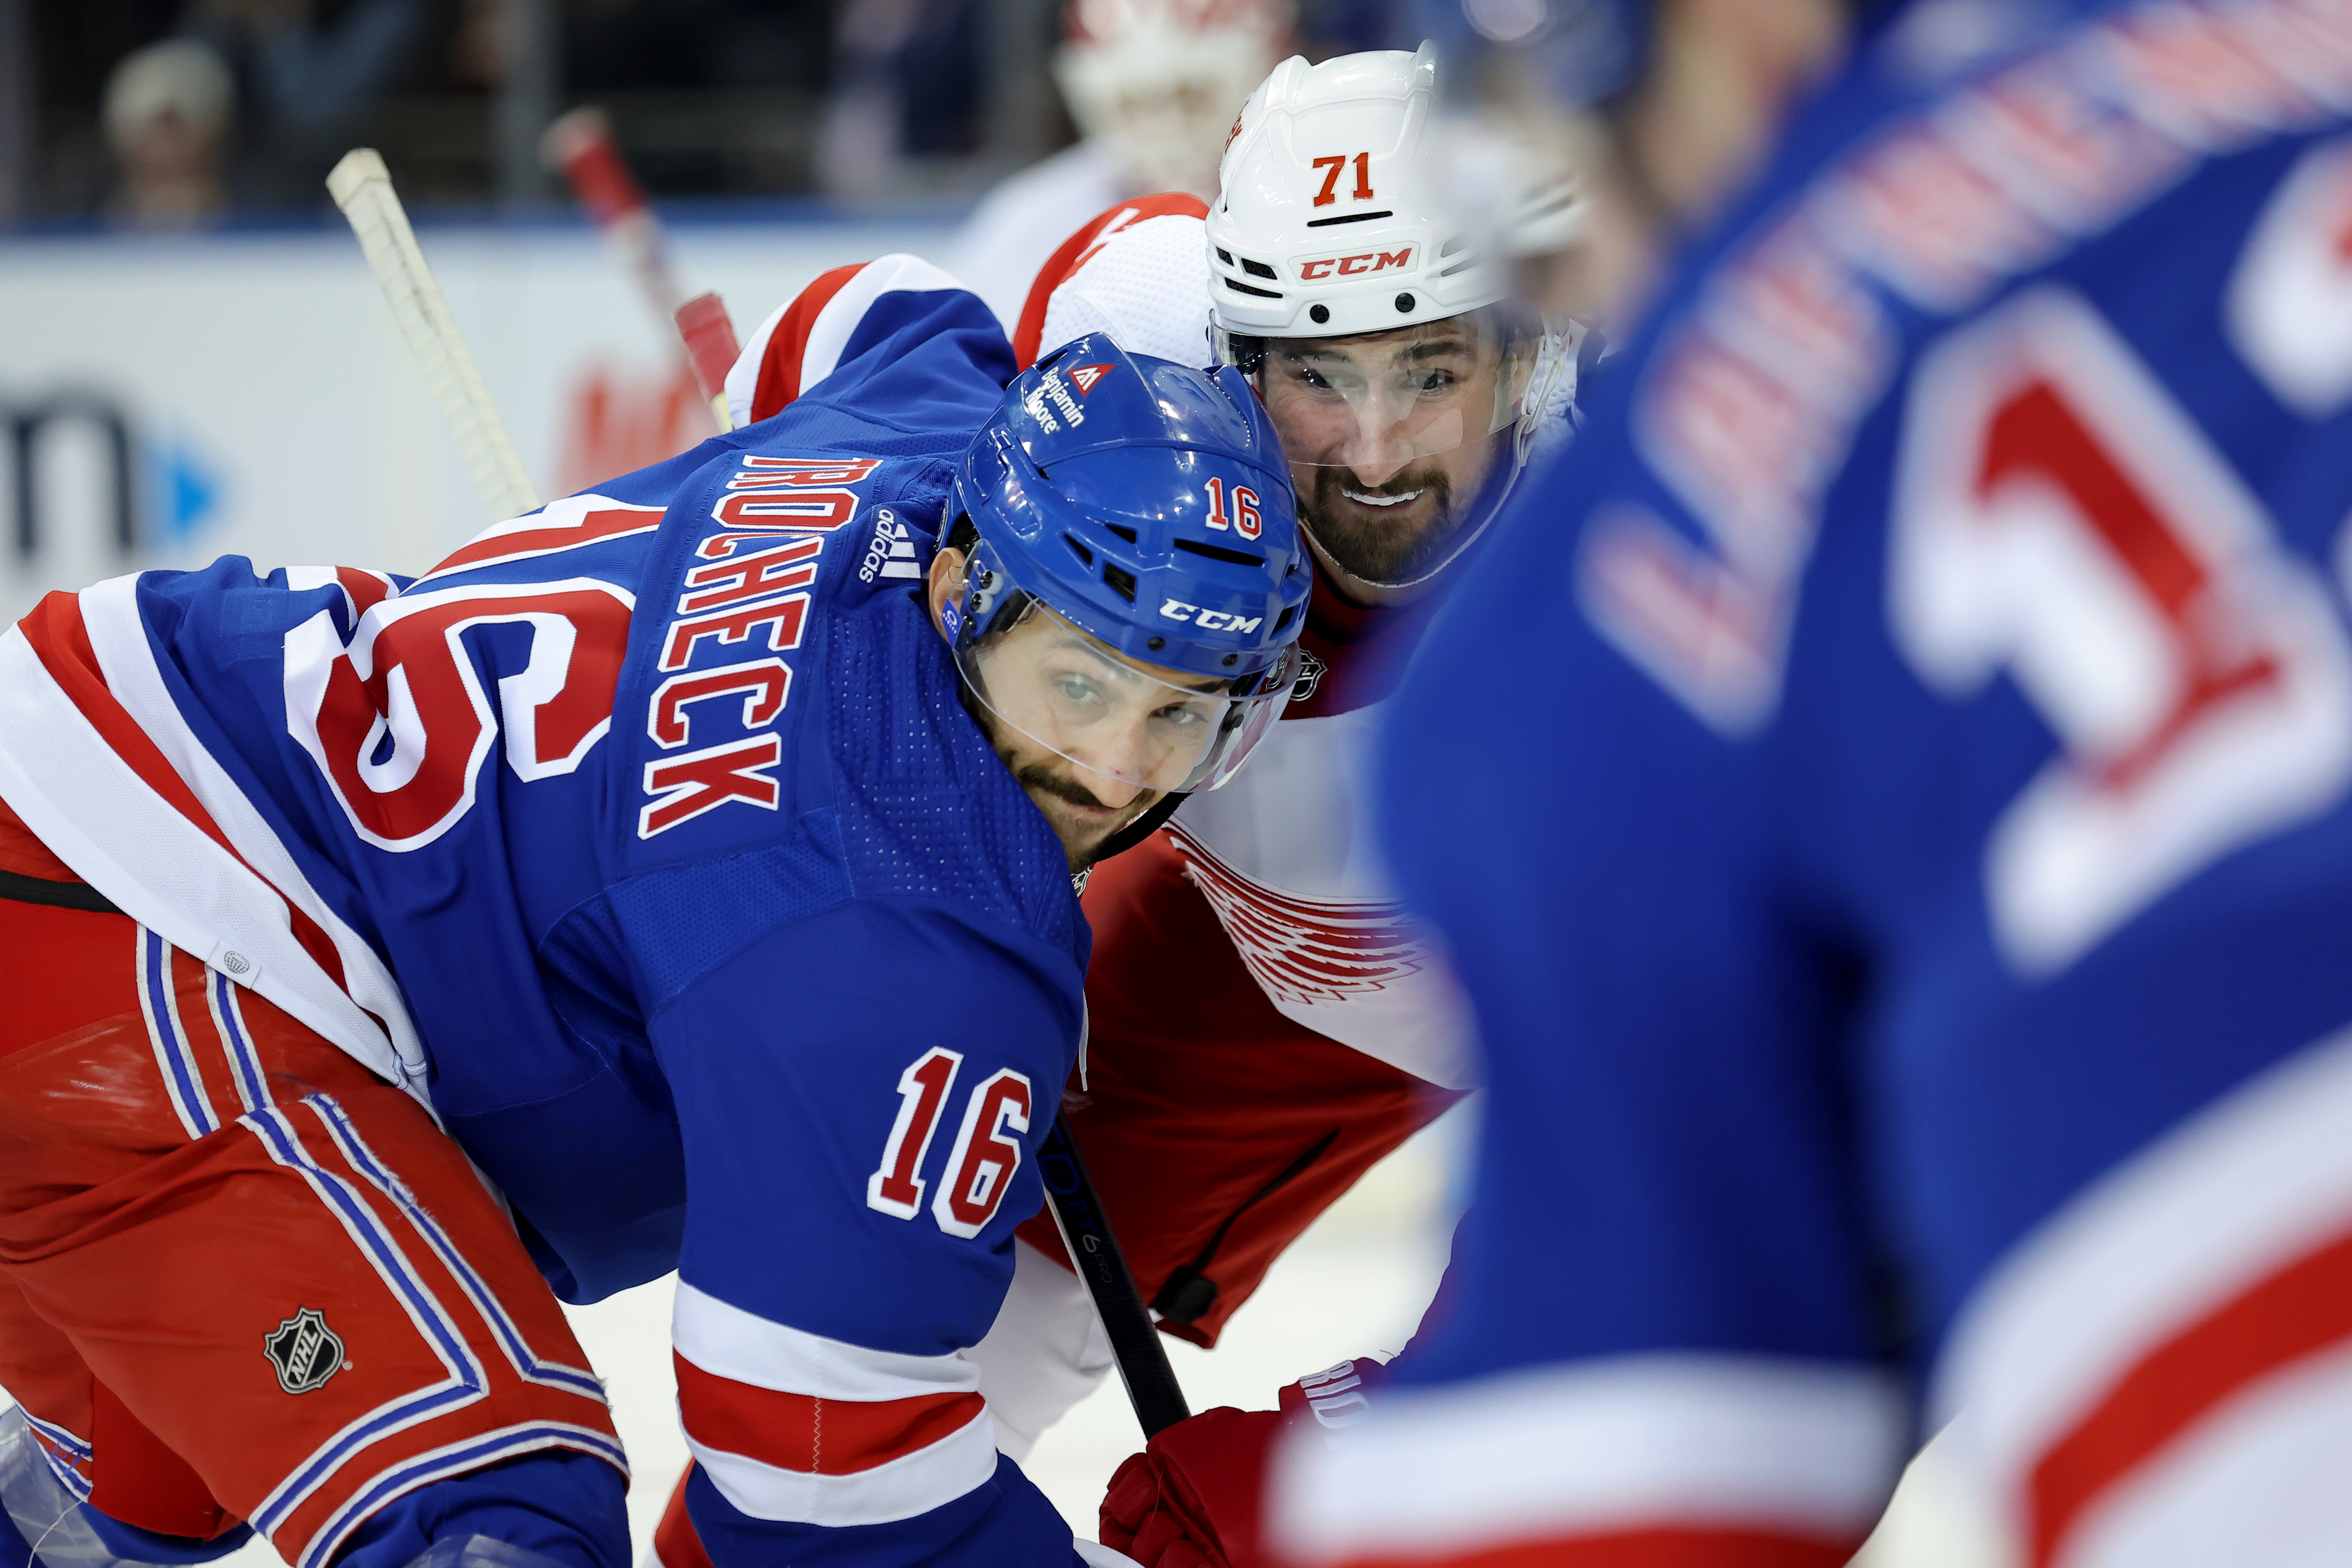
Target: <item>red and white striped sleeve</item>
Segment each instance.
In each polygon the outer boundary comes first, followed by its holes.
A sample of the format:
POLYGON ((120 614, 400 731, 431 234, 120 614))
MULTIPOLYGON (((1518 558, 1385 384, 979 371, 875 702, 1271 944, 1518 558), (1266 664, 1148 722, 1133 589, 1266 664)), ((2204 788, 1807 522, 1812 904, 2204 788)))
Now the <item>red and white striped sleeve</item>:
MULTIPOLYGON (((306 876, 273 818, 247 795, 183 712, 139 609, 140 576, 119 576, 76 594, 52 593, 0 640, 0 794, 39 839, 116 905, 178 947, 232 974, 378 1073, 424 1097, 424 1051, 391 970, 306 876)), ((392 593, 388 576, 347 568, 291 568, 286 581, 296 591, 332 589, 353 621, 392 593)))
POLYGON ((1173 193, 1137 198, 1108 208, 1071 235, 1039 269, 1012 338, 1017 364, 1025 368, 1049 350, 1092 331, 1106 331, 1126 350, 1189 363, 1208 363, 1207 332, 1213 277, 1207 261, 1206 207, 1193 195, 1173 193))
POLYGON ((841 1527, 906 1520, 943 1506, 989 1480, 998 1465, 994 1425, 979 1391, 979 1368, 955 1354, 919 1355, 872 1350, 794 1329, 745 1311, 681 1281, 676 1297, 673 1338, 681 1417, 690 1449, 729 1503, 750 1518, 841 1527))
POLYGON ((840 267, 822 274, 793 300, 769 315, 749 337, 725 381, 730 413, 737 428, 772 416, 834 372, 844 358, 860 323, 882 295, 962 289, 962 285, 939 267, 910 255, 895 253, 868 262, 840 267))

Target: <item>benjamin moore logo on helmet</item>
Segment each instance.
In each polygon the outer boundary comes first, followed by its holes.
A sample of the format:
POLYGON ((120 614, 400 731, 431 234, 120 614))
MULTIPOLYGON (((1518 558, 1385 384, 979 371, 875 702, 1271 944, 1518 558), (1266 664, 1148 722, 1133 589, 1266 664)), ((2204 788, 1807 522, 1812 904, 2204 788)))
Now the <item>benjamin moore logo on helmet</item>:
POLYGON ((1407 268, 1411 267, 1416 247, 1410 244, 1397 250, 1370 252, 1342 257, 1329 257, 1309 260, 1298 265, 1298 276, 1303 280, 1318 280, 1335 276, 1355 276, 1384 270, 1391 268, 1407 268))
POLYGON ((1244 616, 1200 607, 1171 598, 1163 601, 1159 613, 1169 619, 1192 624, 1210 631, 1228 631, 1242 635, 1253 633, 1263 621, 1263 616, 1244 616))
POLYGON ((1024 400, 1024 409, 1051 435, 1060 429, 1054 414, 1058 411, 1062 421, 1074 429, 1085 423, 1085 415, 1078 400, 1113 367, 1098 363, 1077 367, 1066 374, 1059 365, 1048 371, 1024 400), (1076 383, 1078 396, 1072 395, 1071 383, 1076 383))

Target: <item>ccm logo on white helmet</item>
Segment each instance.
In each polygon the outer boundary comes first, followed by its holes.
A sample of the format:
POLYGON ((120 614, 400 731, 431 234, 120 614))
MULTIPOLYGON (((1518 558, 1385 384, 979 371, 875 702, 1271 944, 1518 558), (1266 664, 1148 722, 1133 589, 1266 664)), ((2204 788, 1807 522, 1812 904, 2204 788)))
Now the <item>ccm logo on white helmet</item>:
POLYGON ((1320 280, 1335 276, 1359 276, 1395 268, 1410 268, 1416 247, 1409 244, 1401 249, 1313 259, 1298 265, 1298 276, 1304 281, 1320 280))
POLYGON ((1187 622, 1210 631, 1228 631, 1243 634, 1254 632, 1263 620, 1264 616, 1245 616, 1203 608, 1171 598, 1163 601, 1159 613, 1164 617, 1180 622, 1187 622))

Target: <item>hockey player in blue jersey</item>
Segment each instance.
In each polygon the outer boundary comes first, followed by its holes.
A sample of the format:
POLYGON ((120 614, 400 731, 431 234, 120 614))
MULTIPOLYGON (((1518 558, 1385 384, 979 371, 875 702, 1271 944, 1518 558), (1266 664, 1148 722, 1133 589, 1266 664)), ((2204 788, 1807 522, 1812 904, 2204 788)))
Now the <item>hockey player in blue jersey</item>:
POLYGON ((0 641, 0 918, 19 996, 0 1026, 0 1377, 25 1412, 0 1447, 0 1505, 46 1557, 79 1563, 203 1561, 257 1530, 297 1568, 465 1561, 625 1568, 622 1458, 598 1385, 556 1310, 678 1268, 675 1336, 681 1417, 699 1464, 688 1507, 716 1563, 1071 1564, 1071 1532, 997 1447, 965 1348, 986 1332, 1012 1272, 1012 1230, 1041 1200, 1031 1152, 1082 1049, 1086 933, 1072 879, 1161 800, 1226 777, 1288 694, 1307 575, 1276 439, 1244 384, 1083 339, 1019 376, 984 306, 908 258, 864 268, 786 414, 488 531, 414 582, 351 570, 257 571, 238 558, 53 596, 0 641))
MULTIPOLYGON (((1385 839, 1408 897, 1444 929, 1479 1014, 1491 1092, 1447 1303, 1346 1441, 1297 1444, 1269 1526, 1291 1563, 1832 1566, 1853 1553, 1921 1433, 1938 1431, 1950 1507, 2002 1562, 2041 1568, 2352 1562, 2352 626, 2346 607, 2352 432, 2352 10, 2336 0, 2095 0, 2015 6, 1921 0, 1884 14, 1666 289, 1565 465, 1524 489, 1406 681, 1385 746, 1385 839)), ((1655 24, 1724 33, 1805 5, 1659 6, 1655 24)), ((1621 27, 1585 58, 1638 58, 1638 30, 1621 27)), ((1744 100, 1718 88, 1706 140, 1744 100)))

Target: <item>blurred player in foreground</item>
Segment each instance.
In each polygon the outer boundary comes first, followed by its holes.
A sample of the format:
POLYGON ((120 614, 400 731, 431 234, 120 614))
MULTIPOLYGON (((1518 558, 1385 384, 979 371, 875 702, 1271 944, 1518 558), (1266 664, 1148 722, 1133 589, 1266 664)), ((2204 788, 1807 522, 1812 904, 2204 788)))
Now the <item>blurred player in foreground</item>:
POLYGON ((19 984, 0 1031, 8 1125, 0 1153, 0 1379, 23 1405, 0 1439, 0 1506, 54 1564, 204 1561, 257 1529, 289 1563, 626 1568, 622 1458, 598 1386, 556 1309, 679 1269, 675 1330, 681 1418, 699 1464, 688 1505, 716 1563, 1072 1564, 1071 1532, 997 1445, 969 1362, 1011 1277, 1011 1230, 1040 1200, 1033 1154, 1081 1047, 1087 936, 1072 880, 1163 795, 1212 784, 1241 763, 1290 689, 1307 581, 1275 437, 1244 383, 1082 340, 1014 381, 1005 342, 978 300, 903 256, 845 270, 840 328, 794 366, 806 392, 784 416, 488 531, 415 582, 346 569, 152 573, 50 598, 0 642, 0 927, 19 984))
MULTIPOLYGON (((2352 1082, 2352 638, 2343 598, 2352 405, 2352 11, 2320 0, 2124 0, 2011 11, 1927 0, 1885 14, 1669 289, 1566 464, 1524 489, 1406 681, 1383 744, 1385 842, 1410 900, 1442 926, 1480 1015, 1490 1099, 1448 1307, 1351 1432, 1288 1447, 1270 1529, 1294 1564, 1837 1564, 1864 1535, 1924 1424, 2021 1565, 2072 1568, 2351 1561, 2352 1082)), ((1613 13, 1634 58, 1646 26, 1720 30, 1733 7, 1613 13)), ((1694 151, 1653 136, 1641 150, 1662 184, 1694 151)), ((1762 142, 1774 102, 1759 94, 1747 139, 1762 142)))
POLYGON ((1293 17, 1286 0, 1067 0, 1064 14, 1066 38, 1051 66, 1082 140, 1004 181, 987 195, 953 243, 948 269, 986 301, 1011 332, 1034 279, 1057 245, 1097 213, 1124 200, 1166 191, 1210 198, 1217 190, 1220 154, 1244 99, 1280 58, 1293 17))

